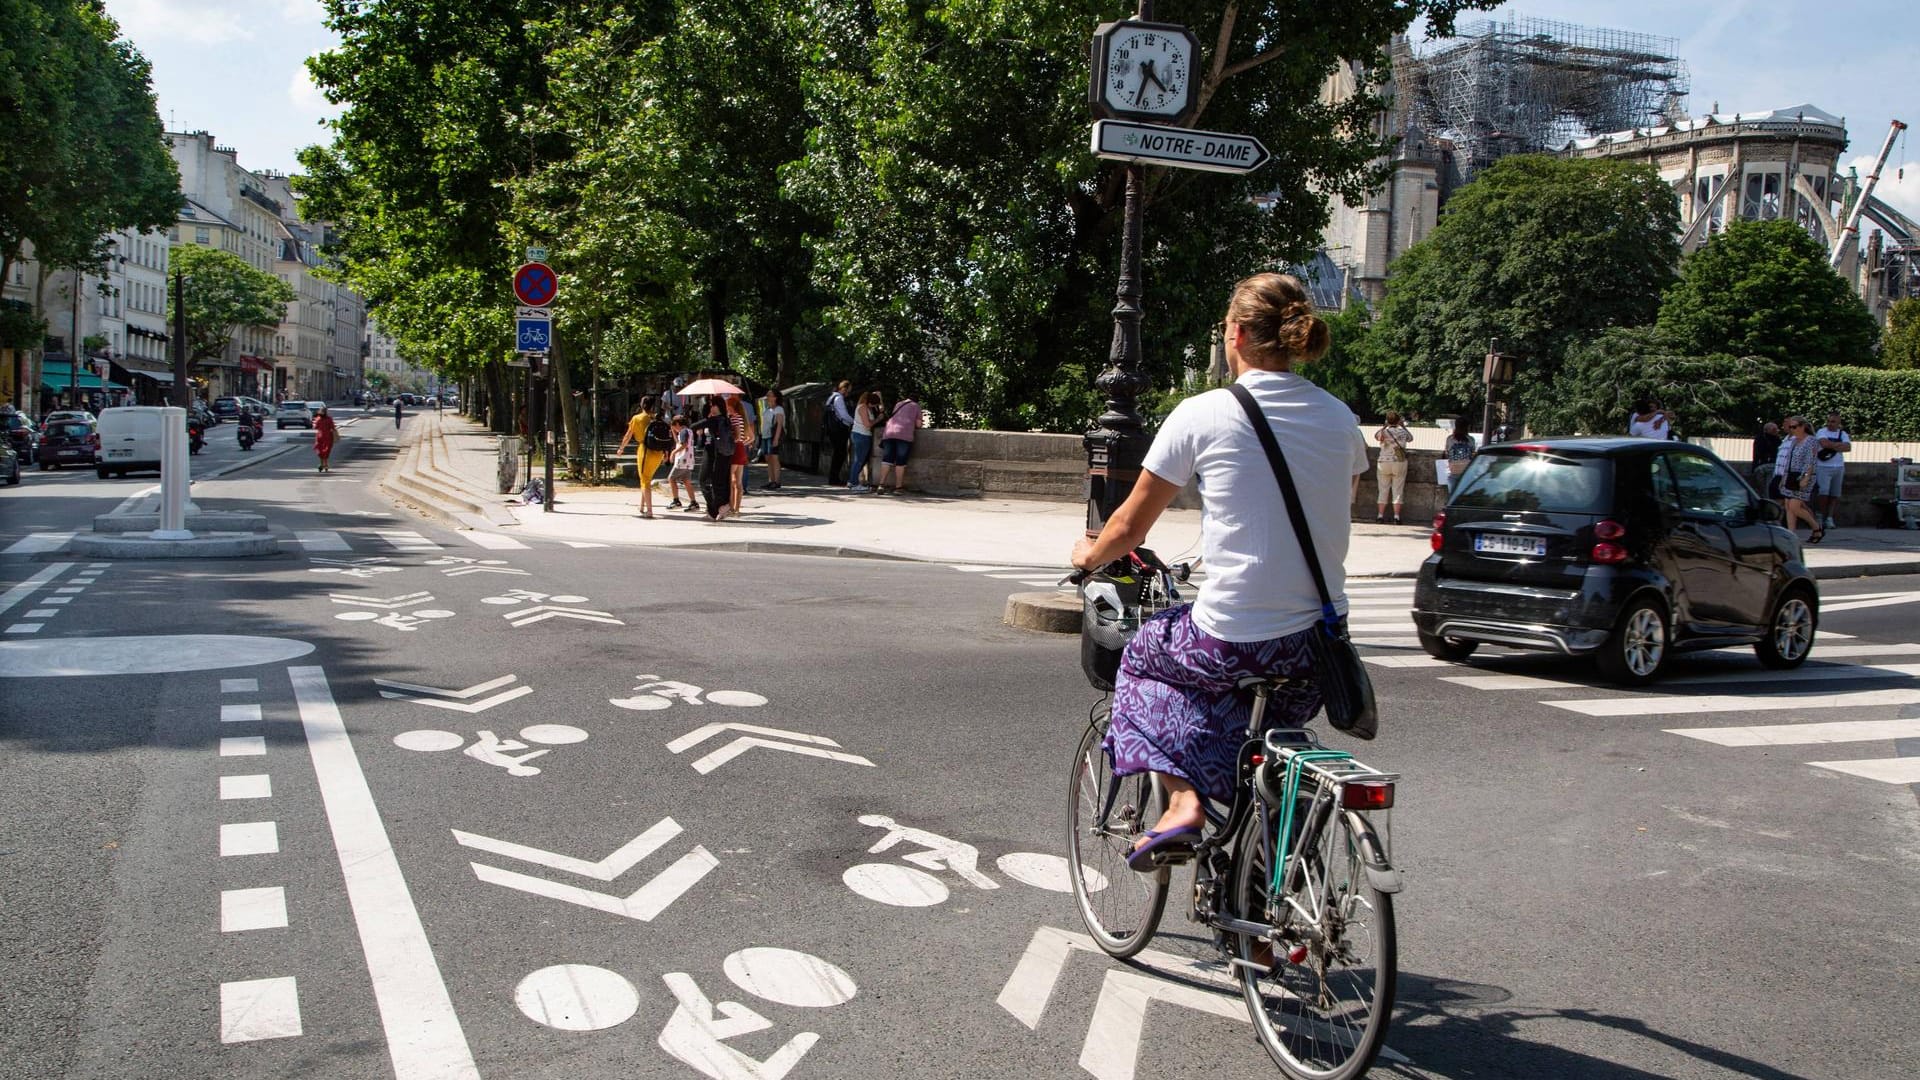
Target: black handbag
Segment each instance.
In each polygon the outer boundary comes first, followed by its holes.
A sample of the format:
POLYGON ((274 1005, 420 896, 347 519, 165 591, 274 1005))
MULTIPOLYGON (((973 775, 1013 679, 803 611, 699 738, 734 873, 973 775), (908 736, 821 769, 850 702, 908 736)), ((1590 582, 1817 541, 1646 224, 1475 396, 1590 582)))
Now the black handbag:
POLYGON ((1329 722, 1338 730, 1366 741, 1377 737, 1378 715, 1374 690, 1367 670, 1350 638, 1343 618, 1337 613, 1322 570, 1294 480, 1269 424, 1249 390, 1237 383, 1229 389, 1246 412, 1280 487, 1294 532, 1322 601, 1322 616, 1309 640, 1309 650, 1329 722))

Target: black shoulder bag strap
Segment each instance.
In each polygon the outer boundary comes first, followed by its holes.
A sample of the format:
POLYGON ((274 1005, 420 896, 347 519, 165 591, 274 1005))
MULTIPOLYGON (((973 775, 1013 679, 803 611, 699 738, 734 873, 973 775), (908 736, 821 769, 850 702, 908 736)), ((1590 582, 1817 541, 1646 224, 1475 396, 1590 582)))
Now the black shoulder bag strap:
POLYGON ((1250 392, 1244 386, 1235 383, 1229 389, 1246 413, 1265 453, 1283 495, 1288 514, 1308 568, 1322 601, 1323 620, 1333 629, 1339 628, 1340 617, 1334 606, 1293 477, 1269 423, 1250 392))

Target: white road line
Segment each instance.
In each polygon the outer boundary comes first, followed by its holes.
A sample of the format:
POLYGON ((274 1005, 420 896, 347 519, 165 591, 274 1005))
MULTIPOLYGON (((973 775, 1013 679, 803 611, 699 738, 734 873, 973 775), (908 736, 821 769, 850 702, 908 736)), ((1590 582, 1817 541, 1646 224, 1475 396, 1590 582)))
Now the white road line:
POLYGON ((70 596, 54 596, 43 598, 37 602, 52 605, 65 605, 70 603, 73 598, 70 596))
POLYGON ((1901 719, 1708 728, 1668 729, 1668 733, 1730 747, 1811 745, 1846 742, 1873 741, 1920 737, 1920 718, 1901 719))
POLYGON ((95 562, 87 564, 86 568, 94 570, 109 568, 113 565, 111 562, 95 562))
POLYGON ((296 530, 294 534, 296 541, 309 551, 351 551, 351 546, 339 532, 332 530, 296 530))
POLYGON ((42 629, 44 624, 40 622, 19 622, 6 627, 5 633, 22 635, 36 633, 42 629))
POLYGON ((1411 610, 1410 598, 1395 597, 1377 598, 1363 594, 1357 595, 1349 594, 1348 603, 1349 610, 1364 608, 1395 608, 1411 610))
POLYGON ((55 594, 65 594, 70 595, 79 594, 84 592, 84 588, 67 586, 69 587, 60 587, 55 590, 55 594))
POLYGON ((75 536, 75 531, 48 531, 29 535, 17 541, 5 549, 0 551, 0 555, 27 555, 49 553, 62 549, 75 536))
POLYGON ((1920 591, 1859 597, 1841 597, 1820 605, 1820 614, 1824 616, 1838 612, 1911 603, 1920 601, 1920 591))
POLYGON ((289 672, 388 1043, 396 1080, 478 1080, 479 1073, 403 875, 322 668, 294 666, 289 672))
MULTIPOLYGON (((1821 647, 1813 656, 1813 660, 1920 655, 1920 642, 1899 644, 1834 645, 1821 647)), ((1732 648, 1709 650, 1713 654, 1737 654, 1752 655, 1750 645, 1732 648)))
POLYGON ((247 736, 245 737, 222 737, 219 743, 219 756, 225 757, 244 756, 262 756, 266 753, 264 736, 247 736))
POLYGON ((262 929, 283 928, 288 925, 284 888, 272 887, 225 890, 221 892, 220 927, 222 933, 231 933, 262 929))
POLYGON ((1449 661, 1423 655, 1421 656, 1371 656, 1363 658, 1366 662, 1378 666, 1392 668, 1417 668, 1462 666, 1449 661))
POLYGON ((237 705, 222 705, 220 718, 221 722, 259 722, 262 718, 261 706, 257 704, 239 704, 237 705))
POLYGON ((29 619, 40 619, 51 618, 59 613, 58 608, 41 608, 29 610, 25 612, 23 617, 29 619))
MULTIPOLYGON (((1037 572, 1031 571, 1024 572, 997 572, 987 573, 982 576, 989 578, 1003 580, 1017 580, 1035 577, 1037 572)), ((1059 577, 1065 577, 1066 573, 1062 573, 1059 577)), ((1057 577, 1051 580, 1057 581, 1061 579, 1057 577)))
POLYGON ((458 533, 463 538, 480 547, 493 550, 527 549, 528 545, 514 538, 493 532, 478 530, 470 530, 458 533))
POLYGON ((391 546, 403 552, 423 552, 443 550, 442 546, 417 532, 404 530, 375 530, 376 534, 391 546))
POLYGON ((52 563, 25 580, 16 584, 0 594, 0 613, 3 613, 24 601, 73 565, 72 563, 52 563))
POLYGON ((222 983, 220 989, 221 1003, 220 1038, 223 1043, 236 1043, 302 1035, 296 979, 285 977, 222 983))
POLYGON ((219 798, 223 800, 271 798, 271 780, 269 774, 249 774, 220 776, 219 791, 219 798))
POLYGON ((604 548, 610 546, 606 543, 592 542, 570 541, 562 541, 562 543, 571 548, 579 549, 596 548, 604 548))
POLYGON ((1920 757, 1894 757, 1894 758, 1845 761, 1809 762, 1814 766, 1887 783, 1900 784, 1920 784, 1920 757))
MULTIPOLYGON (((1661 684, 1667 686, 1682 686, 1785 681, 1794 684, 1805 682, 1841 679, 1896 678, 1920 676, 1920 664, 1888 665, 1835 664, 1809 663, 1797 669, 1775 671, 1760 667, 1669 679, 1661 684)), ((1603 689, 1586 683, 1509 674, 1469 676, 1444 676, 1439 680, 1482 691, 1526 690, 1603 689)))
POLYGON ((221 679, 220 684, 221 693, 249 693, 258 691, 258 679, 221 679))
POLYGON ((221 857, 228 857, 278 853, 279 849, 276 821, 268 821, 224 824, 220 826, 219 848, 221 857))
POLYGON ((1898 689, 1831 693, 1768 695, 1718 695, 1655 697, 1628 697, 1581 701, 1546 701, 1541 703, 1557 708, 1591 716, 1632 716, 1705 712, 1780 711, 1920 704, 1920 690, 1898 689))

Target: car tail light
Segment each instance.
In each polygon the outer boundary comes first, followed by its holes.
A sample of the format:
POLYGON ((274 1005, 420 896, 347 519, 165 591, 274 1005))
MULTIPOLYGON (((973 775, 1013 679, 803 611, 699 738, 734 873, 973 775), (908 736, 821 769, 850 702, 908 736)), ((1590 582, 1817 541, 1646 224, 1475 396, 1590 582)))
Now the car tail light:
POLYGON ((1395 785, 1390 781, 1367 780, 1346 783, 1340 787, 1340 802, 1343 809, 1368 811, 1389 809, 1394 805, 1395 785))
POLYGON ((1595 525, 1593 532, 1595 537, 1599 542, 1594 544, 1590 552, 1590 557, 1593 562, 1603 564, 1618 564, 1626 561, 1629 556, 1625 547, 1612 541, 1623 540, 1626 535, 1626 528, 1613 520, 1602 520, 1595 525))
POLYGON ((1443 549, 1444 541, 1444 530, 1446 522, 1446 514, 1443 510, 1436 513, 1433 520, 1430 538, 1430 546, 1433 551, 1438 552, 1443 549))
POLYGON ((89 435, 88 440, 90 448, 96 451, 100 450, 101 442, 97 433, 89 435))

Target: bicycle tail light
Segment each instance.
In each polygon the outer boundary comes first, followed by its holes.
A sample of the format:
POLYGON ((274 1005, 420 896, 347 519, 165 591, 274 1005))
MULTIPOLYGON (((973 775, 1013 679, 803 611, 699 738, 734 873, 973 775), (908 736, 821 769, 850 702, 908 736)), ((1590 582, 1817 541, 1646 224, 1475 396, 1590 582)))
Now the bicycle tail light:
POLYGON ((1438 511, 1433 520, 1430 541, 1431 550, 1438 552, 1442 550, 1444 545, 1444 531, 1446 523, 1446 515, 1445 510, 1438 511))
POLYGON ((1360 780, 1342 784, 1340 791, 1340 803, 1343 809, 1369 811, 1390 809, 1394 804, 1395 785, 1392 781, 1378 780, 1360 780))
POLYGON ((1604 564, 1616 564, 1625 562, 1630 555, 1625 547, 1616 541, 1625 540, 1626 528, 1618 522, 1609 519, 1600 521, 1594 526, 1593 534, 1597 542, 1591 548, 1589 556, 1593 562, 1604 564))

